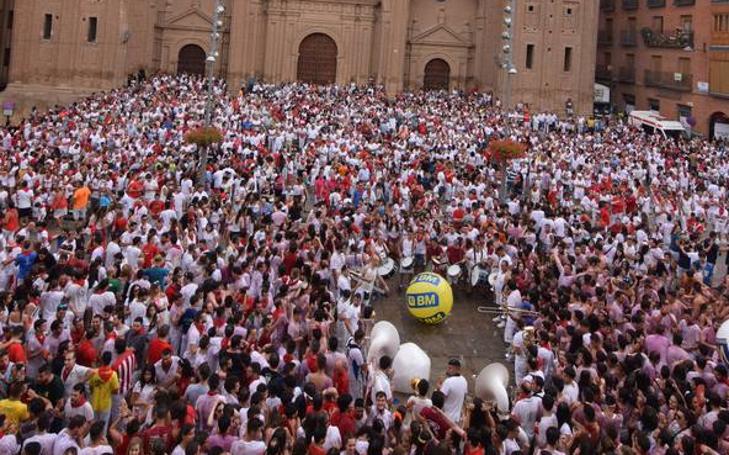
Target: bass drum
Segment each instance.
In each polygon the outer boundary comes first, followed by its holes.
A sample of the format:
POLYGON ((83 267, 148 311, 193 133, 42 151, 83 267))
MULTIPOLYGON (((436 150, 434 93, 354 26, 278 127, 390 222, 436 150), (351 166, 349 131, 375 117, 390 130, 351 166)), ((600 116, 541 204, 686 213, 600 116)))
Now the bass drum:
POLYGON ((413 267, 414 261, 414 257, 410 256, 411 257, 406 257, 401 260, 400 263, 400 271, 404 273, 407 272, 411 272, 413 267))
POLYGON ((488 281, 489 274, 488 270, 482 268, 478 266, 472 268, 470 280, 471 278, 471 283, 472 287, 476 287, 480 285, 485 285, 488 281))
POLYGON ((453 281, 458 280, 462 272, 461 267, 457 264, 455 264, 448 267, 447 272, 448 277, 453 281))
POLYGON ((391 277, 395 273, 397 268, 395 260, 387 256, 381 263, 377 270, 378 275, 386 279, 391 277))

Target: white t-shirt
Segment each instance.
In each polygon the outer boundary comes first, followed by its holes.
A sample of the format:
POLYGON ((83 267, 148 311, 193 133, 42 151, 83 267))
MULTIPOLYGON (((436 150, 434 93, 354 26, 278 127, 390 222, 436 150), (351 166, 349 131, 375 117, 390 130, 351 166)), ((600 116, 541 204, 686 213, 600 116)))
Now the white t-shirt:
POLYGON ((32 207, 33 191, 31 190, 25 190, 21 189, 17 191, 17 209, 24 209, 32 207))
POLYGON ((461 421, 461 413, 464 400, 468 390, 467 380, 462 375, 448 377, 445 381, 444 381, 440 389, 445 396, 443 411, 453 423, 458 423, 461 421))
POLYGON ((232 443, 230 454, 232 455, 260 455, 264 453, 266 449, 266 444, 262 441, 250 441, 240 440, 232 443))

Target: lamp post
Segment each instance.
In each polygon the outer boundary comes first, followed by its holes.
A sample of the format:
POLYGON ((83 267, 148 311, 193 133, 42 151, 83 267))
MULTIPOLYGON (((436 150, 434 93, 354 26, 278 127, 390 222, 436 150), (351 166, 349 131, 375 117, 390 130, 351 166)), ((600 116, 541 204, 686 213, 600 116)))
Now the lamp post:
POLYGON ((511 79, 517 72, 513 59, 513 36, 515 32, 514 25, 515 0, 508 0, 508 4, 504 8, 504 30, 502 34, 502 38, 504 42, 502 49, 504 55, 501 67, 505 70, 504 93, 504 108, 508 110, 511 105, 511 79))
MULTIPOLYGON (((221 38, 221 30, 223 25, 222 16, 225 11, 223 0, 215 0, 215 5, 212 18, 212 28, 209 53, 206 59, 206 68, 207 88, 206 101, 204 115, 204 127, 211 127, 212 123, 213 111, 215 107, 215 94, 214 90, 215 70, 215 65, 218 57, 221 38)), ((201 148, 198 179, 198 184, 204 188, 205 184, 205 178, 208 155, 210 145, 201 148)))

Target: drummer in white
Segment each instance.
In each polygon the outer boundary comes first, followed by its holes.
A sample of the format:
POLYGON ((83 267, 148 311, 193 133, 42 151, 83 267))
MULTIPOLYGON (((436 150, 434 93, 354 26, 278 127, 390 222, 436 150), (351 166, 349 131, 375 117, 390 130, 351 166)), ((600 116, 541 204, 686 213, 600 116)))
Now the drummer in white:
POLYGON ((414 273, 414 248, 415 244, 412 232, 406 232, 399 245, 400 268, 399 271, 399 289, 402 289, 404 281, 410 279, 414 273))

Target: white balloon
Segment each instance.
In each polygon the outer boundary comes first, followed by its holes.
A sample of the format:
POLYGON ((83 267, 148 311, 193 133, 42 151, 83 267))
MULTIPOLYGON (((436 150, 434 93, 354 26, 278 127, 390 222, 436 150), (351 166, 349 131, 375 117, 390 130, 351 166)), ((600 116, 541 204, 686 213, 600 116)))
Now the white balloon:
POLYGON ((725 320, 721 325, 717 331, 715 335, 716 345, 717 343, 717 349, 724 363, 729 363, 729 320, 725 320))
POLYGON ((380 321, 374 325, 370 333, 370 341, 367 356, 367 361, 377 367, 380 358, 385 355, 394 358, 400 345, 400 339, 399 334, 394 325, 386 321, 380 321))
POLYGON ((394 359, 393 366, 394 375, 392 385, 394 391, 404 393, 412 393, 411 382, 413 378, 430 380, 431 363, 431 359, 420 347, 413 343, 404 343, 400 347, 394 359))
POLYGON ((499 363, 494 363, 483 368, 477 377, 475 385, 475 395, 480 398, 487 401, 495 401, 499 412, 504 413, 509 411, 509 400, 506 388, 508 384, 508 371, 505 366, 499 363))
POLYGON ((489 375, 498 378, 505 388, 509 385, 509 372, 506 366, 497 362, 487 365, 484 369, 489 375))

